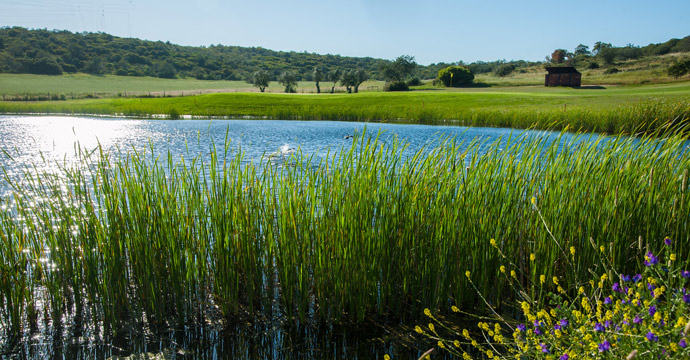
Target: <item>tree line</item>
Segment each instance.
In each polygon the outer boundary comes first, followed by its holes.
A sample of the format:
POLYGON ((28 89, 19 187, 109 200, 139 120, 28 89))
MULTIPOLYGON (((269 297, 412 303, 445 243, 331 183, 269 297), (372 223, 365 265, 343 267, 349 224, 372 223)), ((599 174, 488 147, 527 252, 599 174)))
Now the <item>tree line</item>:
MULTIPOLYGON (((450 63, 436 63, 424 66, 416 63, 408 56, 400 63, 401 57, 393 61, 368 57, 349 57, 337 55, 322 55, 304 52, 286 52, 269 50, 259 47, 245 47, 216 45, 196 47, 175 45, 167 42, 123 38, 103 33, 74 33, 62 30, 30 29, 19 27, 1 27, 0 32, 0 73, 24 73, 58 75, 65 73, 84 73, 98 75, 106 74, 168 78, 194 78, 202 80, 243 80, 253 83, 266 77, 270 81, 280 81, 290 84, 294 76, 294 81, 332 82, 331 92, 338 81, 349 91, 357 92, 363 77, 380 80, 387 80, 391 85, 400 86, 419 83, 421 79, 436 79, 440 71, 452 66, 458 66, 469 69, 472 74, 493 73, 499 77, 545 62, 511 61, 499 60, 487 62, 481 61, 466 64, 461 61, 450 63), (405 82, 395 78, 395 72, 403 65, 408 66, 405 82)), ((546 62, 592 68, 622 60, 633 59, 649 55, 661 55, 673 52, 690 52, 690 36, 680 39, 672 39, 667 42, 640 47, 630 44, 623 47, 616 47, 604 42, 596 42, 590 51, 588 46, 581 44, 572 52, 559 48, 546 58, 546 62)))

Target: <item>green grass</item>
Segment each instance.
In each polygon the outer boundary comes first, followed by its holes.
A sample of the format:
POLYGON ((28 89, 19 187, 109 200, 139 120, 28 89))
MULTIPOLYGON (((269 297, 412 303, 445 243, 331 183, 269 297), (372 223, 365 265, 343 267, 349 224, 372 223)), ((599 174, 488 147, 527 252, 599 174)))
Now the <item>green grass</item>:
POLYGON ((690 116, 690 82, 640 86, 612 86, 605 89, 584 89, 529 87, 478 88, 431 91, 413 91, 402 93, 371 92, 356 94, 265 94, 255 93, 215 94, 174 98, 134 99, 97 99, 37 102, 0 102, 0 113, 53 113, 122 115, 146 117, 152 114, 180 114, 201 117, 248 117, 252 118, 366 121, 395 121, 434 124, 450 124, 523 128, 566 128, 599 131, 608 133, 629 132, 634 129, 653 130, 659 124, 682 121, 690 116))
MULTIPOLYGON (((147 77, 113 76, 115 75, 99 76, 80 74, 55 76, 23 74, 0 74, 0 96, 11 98, 26 96, 32 97, 40 95, 64 95, 66 99, 81 98, 87 95, 99 97, 144 96, 174 96, 211 93, 212 92, 258 92, 258 89, 243 81, 222 81, 187 79, 166 79, 147 77)), ((299 81, 297 88, 298 93, 316 92, 315 82, 299 81)), ((380 92, 383 88, 383 82, 377 81, 368 81, 360 86, 360 91, 376 90, 376 86, 380 92)), ((283 92, 283 87, 277 82, 271 82, 266 92, 283 92)), ((330 91, 332 83, 328 82, 321 82, 322 91, 330 91)), ((337 86, 336 91, 344 91, 343 87, 337 86)))
POLYGON ((36 318, 75 319, 117 331, 130 323, 158 326, 205 323, 209 309, 217 308, 228 319, 245 313, 272 318, 277 310, 293 319, 317 318, 334 323, 346 319, 361 321, 370 316, 404 317, 425 307, 439 308, 452 299, 468 310, 478 304, 465 276, 466 269, 488 300, 500 304, 503 285, 489 269, 497 269, 501 260, 488 240, 494 238, 504 253, 514 254, 520 281, 537 282, 539 274, 558 275, 565 282, 585 275, 598 257, 598 245, 606 246, 613 265, 631 269, 646 247, 630 243, 630 238, 648 242, 652 251, 659 247, 650 240, 669 235, 681 260, 690 257, 690 203, 688 197, 687 137, 604 138, 581 135, 549 144, 538 138, 513 137, 508 143, 460 143, 444 139, 410 156, 402 156, 403 143, 384 143, 366 135, 319 163, 297 157, 287 159, 289 165, 243 164, 243 154, 211 150, 209 160, 191 155, 176 163, 152 149, 116 160, 96 151, 58 176, 28 167, 22 181, 5 180, 13 186, 12 195, 3 199, 0 217, 1 324, 10 337, 36 318), (571 269, 562 250, 574 246, 581 261, 571 269), (532 207, 532 197, 545 221, 532 207), (540 261, 528 262, 533 252, 540 261), (544 228, 545 222, 560 244, 544 228))

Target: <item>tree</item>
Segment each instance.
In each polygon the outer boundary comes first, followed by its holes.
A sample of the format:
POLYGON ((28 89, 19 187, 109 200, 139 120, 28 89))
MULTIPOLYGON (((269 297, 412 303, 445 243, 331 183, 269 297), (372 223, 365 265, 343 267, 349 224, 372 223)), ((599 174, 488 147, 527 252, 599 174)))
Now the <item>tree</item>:
POLYGON ((613 63, 616 57, 616 52, 614 48, 612 47, 602 47, 597 54, 597 57, 599 57, 603 59, 604 63, 609 65, 613 63))
POLYGON ((251 77, 250 79, 250 83, 254 86, 259 88, 260 92, 264 92, 265 88, 269 86, 270 76, 268 72, 264 70, 259 70, 255 72, 254 72, 251 77))
POLYGON ((356 82, 356 75, 354 74, 354 70, 350 70, 352 71, 347 71, 343 72, 343 73, 340 80, 342 86, 345 86, 346 88, 347 93, 351 93, 355 82, 356 82))
POLYGON ((439 71, 438 75, 438 79, 447 87, 457 87, 466 86, 471 84, 474 78, 474 76, 469 68, 462 66, 449 66, 439 71))
POLYGON ((404 82, 406 78, 413 73, 417 66, 414 57, 407 55, 400 55, 395 61, 388 63, 383 64, 381 67, 381 71, 383 74, 385 80, 389 82, 404 82))
POLYGON ((600 41, 597 41, 594 45, 592 51, 595 56, 599 54, 601 50, 606 48, 610 48, 613 46, 609 43, 605 43, 600 41))
POLYGON ((365 70, 360 68, 356 70, 352 70, 354 73, 353 77, 355 81, 353 82, 354 92, 358 94, 358 89, 359 87, 364 81, 368 80, 369 76, 368 74, 365 70))
POLYGON ((320 68, 318 66, 314 68, 313 73, 313 80, 315 81, 317 90, 317 93, 320 93, 320 88, 319 84, 322 79, 323 75, 323 74, 320 68))
POLYGON ((327 73, 327 80, 333 82, 333 85, 331 89, 331 93, 334 93, 334 89, 336 85, 336 83, 340 80, 341 76, 341 71, 338 69, 333 69, 327 73))
POLYGON ((285 71, 279 76, 278 81, 280 83, 285 87, 284 92, 287 93, 292 93, 296 92, 297 79, 296 72, 289 70, 285 71))
POLYGON ((563 63, 564 62, 567 55, 568 54, 566 50, 562 49, 556 49, 551 55, 551 62, 557 64, 563 63))
POLYGON ((589 52, 589 47, 583 44, 579 44, 575 49, 574 54, 577 55, 591 55, 590 50, 589 52))

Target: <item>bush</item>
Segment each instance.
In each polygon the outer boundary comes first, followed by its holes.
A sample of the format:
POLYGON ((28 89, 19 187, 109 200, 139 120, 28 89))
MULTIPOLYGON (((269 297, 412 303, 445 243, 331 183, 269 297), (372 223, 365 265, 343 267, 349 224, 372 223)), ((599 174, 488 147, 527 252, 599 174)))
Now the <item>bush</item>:
POLYGON ((459 87, 471 85, 474 78, 474 76, 469 68, 462 66, 449 66, 439 71, 438 77, 443 83, 447 87, 459 87))
POLYGON ((607 75, 615 74, 620 72, 620 70, 614 67, 610 68, 609 68, 604 71, 604 74, 607 75))
POLYGON ((384 85, 384 91, 407 91, 409 90, 409 86, 405 82, 401 81, 397 81, 395 82, 389 82, 384 85))
POLYGON ((670 66, 667 71, 669 76, 671 76, 675 78, 678 78, 683 76, 690 72, 690 59, 687 60, 678 62, 670 66))
POLYGON ((587 69, 597 69, 599 68, 599 64, 598 63, 593 61, 594 62, 590 62, 587 67, 589 68, 587 69))
POLYGON ((410 86, 418 86, 422 85, 422 81, 421 80, 419 77, 414 77, 407 81, 407 85, 410 86))
POLYGON ((494 70, 494 74, 499 77, 504 77, 511 74, 515 69, 515 66, 512 64, 502 64, 494 70))

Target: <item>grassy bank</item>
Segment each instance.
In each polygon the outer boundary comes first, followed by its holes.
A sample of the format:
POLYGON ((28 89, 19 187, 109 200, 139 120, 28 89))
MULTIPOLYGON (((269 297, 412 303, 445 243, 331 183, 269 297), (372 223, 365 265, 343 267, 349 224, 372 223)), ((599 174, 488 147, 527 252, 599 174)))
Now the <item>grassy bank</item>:
POLYGON ((403 93, 317 94, 261 94, 255 93, 215 94, 175 98, 133 99, 97 99, 66 101, 28 102, 0 102, 0 113, 44 113, 129 115, 146 117, 152 114, 186 114, 200 117, 215 116, 287 119, 339 120, 356 121, 396 121, 420 123, 449 123, 474 126, 564 128, 567 124, 570 128, 614 133, 636 129, 648 130, 668 121, 678 122, 690 116, 690 83, 583 89, 533 87, 527 88, 478 88, 447 91, 414 91, 403 93))
POLYGON ((384 144, 365 136, 318 164, 295 156, 278 163, 242 165, 243 155, 211 150, 211 158, 188 157, 178 163, 162 160, 153 148, 149 154, 130 154, 118 162, 96 151, 83 161, 93 165, 64 169, 64 177, 29 169, 22 179, 6 179, 6 186, 13 186, 13 195, 3 199, 0 215, 1 326, 12 338, 28 323, 53 319, 94 322, 116 331, 131 322, 155 326, 203 323, 217 310, 227 319, 242 314, 274 316, 277 311, 295 319, 313 317, 329 321, 360 320, 372 315, 399 317, 421 311, 422 306, 439 307, 452 298, 463 308, 472 309, 477 303, 464 274, 469 269, 474 282, 492 302, 501 303, 503 286, 488 269, 497 269, 501 261, 488 239, 494 238, 504 253, 515 254, 519 281, 535 282, 541 274, 569 280, 587 275, 601 246, 607 247, 612 262, 622 268, 633 266, 646 241, 663 234, 673 238, 679 259, 690 257, 690 201, 687 197, 690 162, 684 137, 673 137, 661 142, 646 138, 571 138, 548 144, 538 138, 515 138, 507 144, 456 144, 447 139, 408 157, 401 154, 402 144, 384 144), (570 269, 563 249, 575 246, 581 261, 570 269), (545 222, 560 244, 555 242, 544 227, 545 222), (543 220, 534 209, 532 201, 539 205, 543 220), (639 239, 641 246, 631 246, 630 239, 639 239), (530 254, 535 254, 539 262, 529 262, 530 254))
MULTIPOLYGON (((260 92, 257 88, 244 81, 206 80, 199 80, 190 78, 180 79, 167 79, 148 77, 117 76, 113 75, 98 76, 83 74, 73 74, 56 76, 25 74, 0 74, 0 98, 11 99, 19 99, 26 98, 33 100, 37 98, 54 97, 68 99, 90 97, 109 98, 139 96, 179 96, 226 92, 260 92)), ((296 87, 297 93, 316 93, 315 83, 310 81, 300 81, 296 87)), ((367 81, 360 87, 360 91, 376 90, 383 91, 383 81, 367 81)), ((282 93, 284 87, 274 80, 265 91, 270 92, 282 93)), ((330 91, 332 82, 321 82, 322 91, 330 91)), ((336 90, 342 92, 346 90, 339 85, 336 90)))

